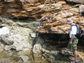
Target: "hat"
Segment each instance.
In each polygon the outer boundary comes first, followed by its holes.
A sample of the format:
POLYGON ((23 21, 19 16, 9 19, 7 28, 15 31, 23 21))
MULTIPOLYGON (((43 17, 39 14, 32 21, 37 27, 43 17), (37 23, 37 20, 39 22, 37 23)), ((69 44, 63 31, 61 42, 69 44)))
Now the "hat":
POLYGON ((71 18, 67 18, 67 23, 69 24, 73 23, 73 20, 71 18))

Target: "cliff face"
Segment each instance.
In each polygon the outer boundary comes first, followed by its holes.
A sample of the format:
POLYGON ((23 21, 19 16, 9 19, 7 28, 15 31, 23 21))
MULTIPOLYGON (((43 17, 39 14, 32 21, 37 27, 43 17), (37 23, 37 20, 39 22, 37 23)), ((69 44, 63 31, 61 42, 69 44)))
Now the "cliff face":
MULTIPOLYGON (((69 52, 68 49, 63 48, 68 46, 67 45, 69 39, 69 35, 64 33, 65 31, 69 31, 70 27, 70 26, 66 24, 67 20, 67 18, 71 18, 73 19, 75 23, 79 24, 82 28, 84 31, 84 16, 80 15, 79 12, 79 5, 78 4, 74 5, 66 4, 66 2, 64 1, 60 1, 46 0, 1 0, 0 3, 0 54, 1 52, 0 59, 0 63, 19 63, 69 63, 70 59, 67 56, 67 55, 72 52, 69 52), (35 31, 41 32, 36 34, 35 31), (36 30, 37 26, 39 28, 36 30), (32 17, 34 18, 29 18, 32 17), (19 19, 14 19, 17 18, 19 19), (23 18, 25 19, 22 19, 23 18)), ((80 55, 83 56, 84 52, 84 48, 81 46, 82 47, 78 47, 78 52, 80 52, 80 55)), ((78 45, 84 45, 84 35, 79 39, 79 43, 78 45)), ((82 62, 81 60, 80 58, 80 62, 82 62)))
MULTIPOLYGON (((40 10, 42 9, 38 6, 44 3, 45 2, 45 3, 49 3, 51 0, 50 1, 48 0, 49 1, 44 2, 46 1, 44 0, 1 0, 0 3, 0 14, 10 15, 10 16, 18 18, 26 17, 30 17, 39 18, 41 15, 39 12, 42 12, 40 10), (35 14, 39 13, 38 15, 35 14)), ((53 2, 54 1, 52 1, 52 2, 53 2)))
MULTIPOLYGON (((34 17, 34 18, 41 18, 43 13, 43 14, 47 12, 47 8, 48 6, 46 6, 46 4, 49 4, 49 3, 55 3, 56 1, 53 0, 2 0, 0 1, 0 14, 10 15, 11 16, 16 18, 23 18, 23 17, 34 17), (44 4, 45 4, 45 5, 44 4)), ((49 5, 49 6, 51 6, 49 5)), ((55 6, 55 5, 54 5, 55 6)), ((59 5, 58 6, 59 6, 59 5)))
POLYGON ((83 15, 82 17, 79 13, 79 8, 80 4, 74 4, 72 5, 68 4, 67 5, 65 1, 47 0, 3 0, 5 1, 0 1, 0 14, 2 15, 6 15, 14 18, 18 18, 31 17, 35 18, 40 20, 40 23, 37 31, 39 31, 41 33, 53 33, 64 34, 65 31, 69 31, 70 27, 70 26, 66 24, 67 20, 67 18, 72 18, 75 23, 79 24, 82 28, 84 31, 84 24, 83 20, 84 22, 83 15))

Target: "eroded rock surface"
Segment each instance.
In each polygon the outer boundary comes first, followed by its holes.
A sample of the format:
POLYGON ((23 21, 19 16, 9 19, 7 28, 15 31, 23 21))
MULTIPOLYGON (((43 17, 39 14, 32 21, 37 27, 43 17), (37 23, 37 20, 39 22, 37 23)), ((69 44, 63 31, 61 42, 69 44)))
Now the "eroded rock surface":
MULTIPOLYGON (((40 23, 38 28, 37 31, 41 33, 52 33, 65 34, 65 31, 69 31, 70 27, 70 26, 66 24, 67 18, 72 18, 75 23, 79 24, 82 28, 84 31, 83 23, 84 19, 83 18, 79 12, 80 12, 79 10, 79 6, 82 4, 76 4, 70 5, 68 4, 64 1, 56 1, 56 2, 52 0, 42 0, 44 1, 38 0, 31 0, 33 1, 29 0, 7 0, 5 3, 5 0, 4 1, 0 1, 0 14, 3 14, 8 16, 9 15, 11 17, 16 18, 20 18, 18 19, 23 18, 32 17, 40 20, 40 23)), ((4 19, 3 22, 5 21, 6 22, 4 19)), ((21 25, 20 23, 19 25, 21 25)))
MULTIPOLYGON (((70 26, 66 24, 67 20, 67 18, 71 18, 73 19, 75 23, 79 24, 82 28, 84 31, 84 25, 83 20, 84 22, 84 17, 80 14, 79 13, 79 7, 80 5, 76 4, 78 5, 73 4, 75 5, 66 4, 66 2, 64 1, 60 1, 46 0, 1 0, 0 3, 0 37, 0 62, 3 63, 7 62, 14 63, 59 63, 63 62, 68 63, 70 62, 70 59, 66 56, 70 53, 67 49, 63 49, 64 46, 65 48, 68 42, 69 38, 67 34, 65 34, 65 31, 69 31, 70 27, 70 26), (28 17, 33 17, 29 20, 28 21, 28 17), (31 20, 31 19, 37 19, 32 21, 31 20), (35 32, 38 31, 39 33, 35 32), (15 19, 16 18, 18 19, 15 19)), ((84 37, 84 36, 83 36, 80 42, 80 44, 84 45, 83 41, 84 37)), ((84 49, 80 48, 78 48, 83 50, 84 50, 84 49)))

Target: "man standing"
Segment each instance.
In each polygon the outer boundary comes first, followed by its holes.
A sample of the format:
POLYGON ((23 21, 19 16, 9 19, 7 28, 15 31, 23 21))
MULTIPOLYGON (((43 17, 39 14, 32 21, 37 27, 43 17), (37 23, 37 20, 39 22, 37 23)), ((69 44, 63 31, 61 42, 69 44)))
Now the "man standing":
POLYGON ((67 32, 65 33, 69 33, 70 40, 68 44, 68 48, 72 51, 75 57, 75 61, 70 62, 73 63, 78 63, 77 58, 77 54, 78 56, 77 52, 77 48, 78 40, 75 35, 76 35, 77 30, 76 26, 73 26, 77 24, 73 23, 73 20, 70 18, 67 19, 67 24, 71 25, 70 32, 71 33, 67 32))

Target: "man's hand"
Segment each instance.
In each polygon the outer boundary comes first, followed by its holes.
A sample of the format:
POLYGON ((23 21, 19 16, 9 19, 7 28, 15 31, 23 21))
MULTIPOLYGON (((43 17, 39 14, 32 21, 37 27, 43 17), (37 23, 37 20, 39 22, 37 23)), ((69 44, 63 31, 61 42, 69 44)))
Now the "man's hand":
POLYGON ((72 41, 70 41, 69 44, 72 44, 72 41))
POLYGON ((69 31, 65 31, 66 34, 69 34, 69 31))
POLYGON ((74 38, 75 35, 72 34, 72 36, 70 40, 69 44, 72 44, 72 42, 74 38))

